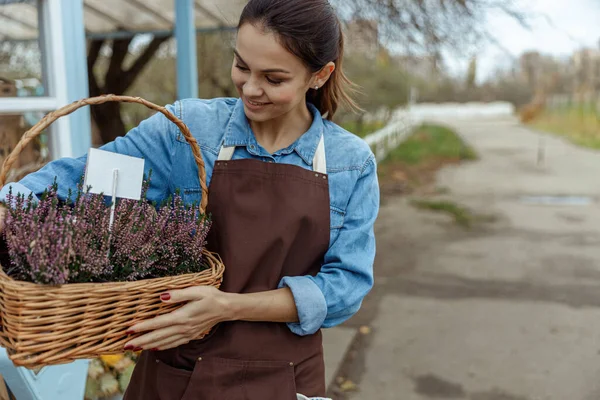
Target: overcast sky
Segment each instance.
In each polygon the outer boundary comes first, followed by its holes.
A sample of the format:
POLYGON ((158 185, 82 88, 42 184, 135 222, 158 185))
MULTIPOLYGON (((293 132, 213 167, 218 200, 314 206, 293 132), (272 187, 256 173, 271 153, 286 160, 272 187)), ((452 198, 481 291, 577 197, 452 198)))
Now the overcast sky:
MULTIPOLYGON (((560 57, 567 57, 577 49, 585 46, 598 48, 598 43, 600 39, 600 0, 519 0, 519 6, 524 10, 532 14, 531 25, 531 30, 524 29, 515 21, 504 14, 497 12, 488 14, 487 26, 489 30, 505 50, 515 58, 525 51, 530 50, 535 50, 560 57)), ((479 67, 478 80, 482 80, 491 75, 498 66, 509 66, 512 58, 492 43, 481 47, 479 54, 479 67)), ((457 62, 450 61, 452 71, 463 74, 467 63, 465 59, 457 62)))

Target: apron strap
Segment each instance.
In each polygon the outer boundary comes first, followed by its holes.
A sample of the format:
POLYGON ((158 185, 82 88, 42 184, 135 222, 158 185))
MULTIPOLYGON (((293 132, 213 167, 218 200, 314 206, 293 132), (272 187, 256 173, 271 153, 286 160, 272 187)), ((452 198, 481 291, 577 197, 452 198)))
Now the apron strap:
MULTIPOLYGON (((327 174, 326 162, 324 140, 324 135, 321 136, 319 143, 317 147, 313 161, 313 171, 324 174, 327 174)), ((232 159, 235 150, 235 146, 227 147, 221 146, 218 157, 218 161, 228 161, 232 159)))
POLYGON ((218 161, 229 161, 231 160, 235 150, 235 146, 233 146, 229 147, 221 146, 218 157, 218 161))
POLYGON ((321 138, 317 147, 313 161, 313 171, 324 174, 327 174, 326 160, 324 140, 324 134, 321 134, 321 138))

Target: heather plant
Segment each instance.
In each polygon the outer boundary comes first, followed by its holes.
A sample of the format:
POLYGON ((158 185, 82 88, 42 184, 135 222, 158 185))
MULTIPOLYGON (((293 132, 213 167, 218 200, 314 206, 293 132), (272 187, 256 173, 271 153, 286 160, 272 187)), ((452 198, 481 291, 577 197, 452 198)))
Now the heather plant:
POLYGON ((202 253, 211 224, 209 218, 200 213, 198 205, 185 205, 178 192, 158 206, 145 200, 149 184, 149 178, 144 181, 142 197, 139 201, 124 199, 117 200, 114 223, 109 234, 110 206, 102 195, 91 194, 80 182, 74 198, 71 191, 65 201, 59 200, 57 182, 47 189, 36 203, 33 198, 9 192, 6 200, 9 205, 4 236, 8 246, 11 264, 5 272, 15 279, 44 284, 63 284, 68 283, 122 281, 161 277, 201 271, 204 267, 202 253))

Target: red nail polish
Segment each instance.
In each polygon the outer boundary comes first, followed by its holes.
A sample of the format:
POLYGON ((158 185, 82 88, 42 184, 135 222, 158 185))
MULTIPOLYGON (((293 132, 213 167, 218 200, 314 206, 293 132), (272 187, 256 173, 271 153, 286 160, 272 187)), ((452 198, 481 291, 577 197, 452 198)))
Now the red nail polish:
POLYGON ((140 351, 143 349, 140 347, 135 347, 134 350, 136 352, 140 351))
POLYGON ((135 331, 131 330, 129 330, 125 332, 127 333, 125 334, 130 335, 135 333, 135 331))
POLYGON ((170 300, 171 297, 169 293, 164 293, 160 295, 161 300, 166 301, 170 300))
POLYGON ((125 352, 126 351, 131 350, 134 348, 132 345, 128 345, 124 347, 125 352))
POLYGON ((159 351, 159 349, 158 348, 154 348, 150 350, 152 351, 156 352, 154 351, 159 351))

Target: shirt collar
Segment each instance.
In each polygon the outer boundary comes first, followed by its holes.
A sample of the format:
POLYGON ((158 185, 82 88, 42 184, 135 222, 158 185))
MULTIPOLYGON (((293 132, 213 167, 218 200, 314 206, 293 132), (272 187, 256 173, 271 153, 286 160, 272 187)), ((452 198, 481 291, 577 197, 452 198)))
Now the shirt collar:
MULTIPOLYGON (((320 139, 324 129, 324 124, 320 112, 314 105, 307 103, 309 110, 313 115, 313 121, 309 129, 292 144, 288 147, 280 150, 275 153, 277 155, 284 154, 288 154, 294 151, 300 156, 307 165, 312 165, 314 156, 320 139)), ((228 123, 223 141, 223 146, 227 147, 236 146, 248 146, 252 144, 258 145, 250 126, 244 111, 243 101, 238 99, 228 123)))

